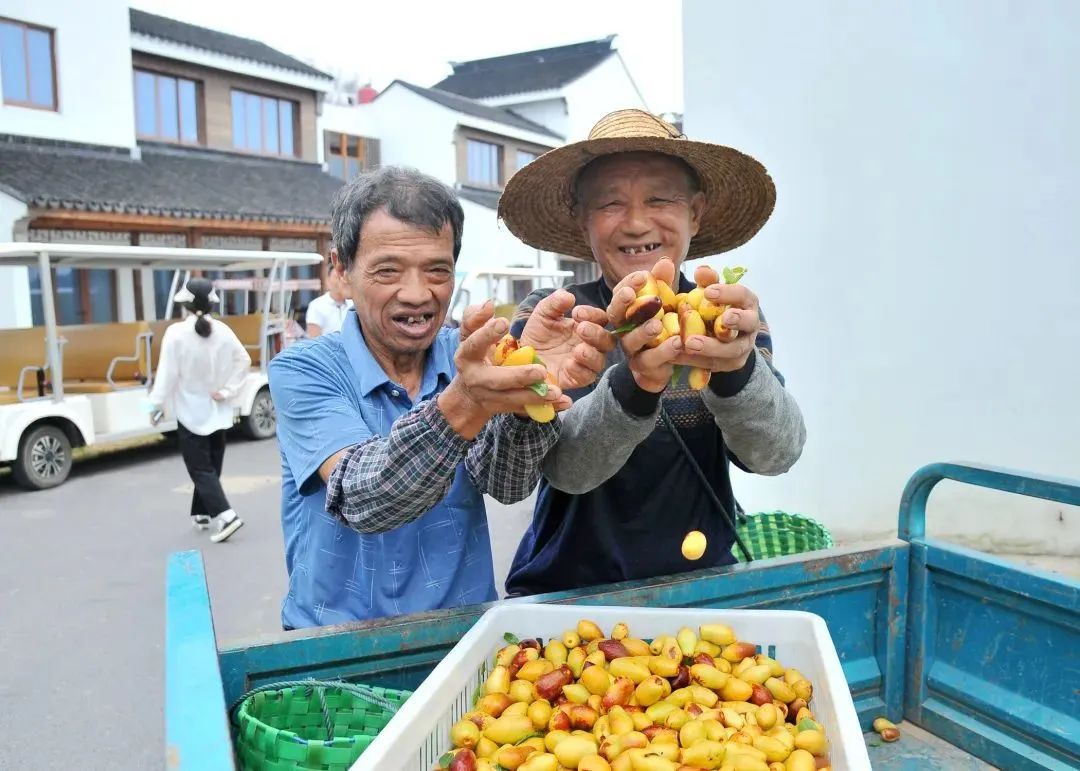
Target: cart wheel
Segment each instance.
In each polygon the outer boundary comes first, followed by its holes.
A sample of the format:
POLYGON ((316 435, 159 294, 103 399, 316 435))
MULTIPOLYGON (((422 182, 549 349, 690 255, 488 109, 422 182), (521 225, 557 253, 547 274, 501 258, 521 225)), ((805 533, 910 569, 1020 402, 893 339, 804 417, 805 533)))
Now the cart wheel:
POLYGON ((242 419, 240 426, 242 432, 249 438, 258 440, 270 438, 276 434, 276 411, 268 388, 263 387, 256 395, 253 402, 250 414, 242 419))
POLYGON ((26 433, 21 440, 17 459, 13 467, 13 474, 17 484, 28 490, 42 490, 61 485, 69 476, 72 466, 72 450, 70 441, 63 429, 53 425, 42 425, 26 433))

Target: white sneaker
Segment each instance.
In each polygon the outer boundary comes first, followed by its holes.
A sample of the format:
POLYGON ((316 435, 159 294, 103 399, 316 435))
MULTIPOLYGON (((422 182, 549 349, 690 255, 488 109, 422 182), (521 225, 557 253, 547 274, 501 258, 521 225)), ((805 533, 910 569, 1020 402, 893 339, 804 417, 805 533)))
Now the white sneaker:
POLYGON ((197 515, 192 518, 194 528, 199 531, 204 531, 208 529, 211 522, 211 517, 204 515, 197 515))
POLYGON ((223 517, 219 521, 218 531, 210 536, 210 540, 215 543, 220 543, 225 541, 235 533, 244 523, 242 519, 233 513, 233 518, 227 521, 223 517))

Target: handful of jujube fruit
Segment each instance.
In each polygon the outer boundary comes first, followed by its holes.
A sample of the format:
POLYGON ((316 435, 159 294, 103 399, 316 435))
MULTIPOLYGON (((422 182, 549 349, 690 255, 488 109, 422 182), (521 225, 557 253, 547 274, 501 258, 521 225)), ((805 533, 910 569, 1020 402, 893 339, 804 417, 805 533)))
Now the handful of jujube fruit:
MULTIPOLYGON (((732 331, 723 325, 722 316, 729 306, 714 304, 704 296, 705 288, 721 282, 721 276, 711 266, 701 265, 695 269, 694 278, 696 286, 691 292, 674 294, 671 285, 675 278, 675 265, 670 259, 665 258, 658 261, 651 270, 645 283, 625 312, 625 324, 616 329, 616 334, 624 334, 654 318, 661 320, 662 327, 657 337, 648 343, 648 348, 656 347, 672 336, 679 335, 684 343, 692 335, 711 335, 726 342, 733 338, 732 331)), ((693 390, 700 390, 708 384, 711 373, 706 369, 691 367, 687 381, 693 390)), ((727 284, 736 284, 748 272, 744 267, 723 268, 723 281, 727 284)), ((677 367, 673 382, 677 380, 681 368, 677 367)))

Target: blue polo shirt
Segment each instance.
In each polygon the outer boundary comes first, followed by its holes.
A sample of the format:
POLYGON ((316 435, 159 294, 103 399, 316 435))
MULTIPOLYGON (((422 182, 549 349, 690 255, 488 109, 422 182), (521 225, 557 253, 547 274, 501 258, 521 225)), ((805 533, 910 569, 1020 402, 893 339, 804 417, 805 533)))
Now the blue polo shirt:
POLYGON ((355 311, 348 312, 341 332, 299 342, 274 358, 269 365, 270 388, 277 412, 277 433, 282 459, 282 522, 289 589, 282 606, 282 626, 297 628, 328 625, 496 600, 491 553, 484 500, 461 463, 446 499, 410 524, 383 534, 361 534, 325 511, 326 487, 317 473, 322 463, 337 452, 374 436, 386 436, 396 420, 443 390, 454 375, 453 355, 460 341, 457 329, 441 328, 428 354, 418 400, 412 403, 405 388, 390 380, 367 347, 355 311))

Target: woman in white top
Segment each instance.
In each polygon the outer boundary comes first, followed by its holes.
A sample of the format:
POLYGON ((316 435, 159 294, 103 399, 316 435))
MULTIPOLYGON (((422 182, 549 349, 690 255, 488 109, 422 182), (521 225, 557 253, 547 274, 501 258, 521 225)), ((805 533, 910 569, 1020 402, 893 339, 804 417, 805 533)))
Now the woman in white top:
POLYGON ((179 441, 183 460, 194 486, 191 508, 193 523, 198 530, 205 530, 215 518, 219 528, 210 538, 215 543, 225 541, 244 524, 230 506, 220 483, 227 431, 233 424, 233 408, 230 402, 236 395, 251 365, 250 357, 232 330, 209 315, 212 306, 219 298, 207 279, 193 278, 174 297, 193 313, 182 322, 169 326, 164 333, 159 364, 150 397, 156 425, 169 403, 177 420, 179 441))

